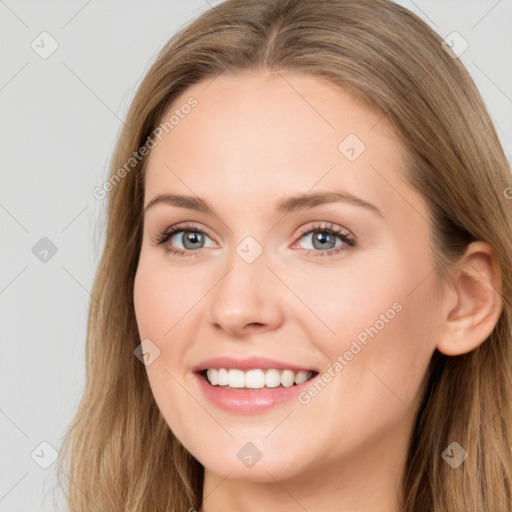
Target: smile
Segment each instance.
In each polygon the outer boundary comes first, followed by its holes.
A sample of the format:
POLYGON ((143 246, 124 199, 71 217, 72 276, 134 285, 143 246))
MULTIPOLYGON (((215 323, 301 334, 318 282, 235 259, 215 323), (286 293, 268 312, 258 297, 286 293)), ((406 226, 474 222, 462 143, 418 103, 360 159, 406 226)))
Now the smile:
POLYGON ((217 408, 232 414, 250 415, 264 412, 297 398, 298 394, 313 383, 315 379, 320 374, 316 371, 300 371, 269 369, 253 369, 245 371, 239 369, 209 368, 208 370, 198 371, 194 373, 195 378, 201 394, 213 405, 217 408), (225 382, 228 384, 219 384, 225 382))
POLYGON ((301 384, 312 378, 316 372, 312 371, 301 371, 270 369, 253 369, 246 371, 239 369, 211 368, 202 372, 203 375, 212 386, 218 386, 227 389, 233 388, 238 389, 254 389, 275 388, 282 387, 286 388, 301 384))

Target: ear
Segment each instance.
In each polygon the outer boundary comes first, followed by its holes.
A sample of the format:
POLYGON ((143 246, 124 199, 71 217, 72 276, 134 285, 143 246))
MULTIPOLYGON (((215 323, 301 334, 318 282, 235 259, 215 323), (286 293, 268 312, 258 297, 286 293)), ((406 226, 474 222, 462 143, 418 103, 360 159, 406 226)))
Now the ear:
POLYGON ((441 329, 437 345, 437 349, 444 354, 450 356, 463 354, 472 351, 485 341, 494 329, 502 310, 501 291, 502 293, 501 270, 491 246, 482 240, 470 244, 459 262, 451 272, 450 284, 444 296, 444 301, 442 309, 441 329))

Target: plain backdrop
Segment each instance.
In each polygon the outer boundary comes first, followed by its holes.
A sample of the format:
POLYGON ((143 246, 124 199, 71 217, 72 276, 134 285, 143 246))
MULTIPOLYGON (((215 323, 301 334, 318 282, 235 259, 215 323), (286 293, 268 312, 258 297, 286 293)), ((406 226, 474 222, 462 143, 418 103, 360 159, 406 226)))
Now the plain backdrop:
MULTIPOLYGON (((44 1, 0 0, 0 119, 1 161, 0 218, 2 233, 0 264, 1 349, 0 364, 0 512, 64 510, 59 490, 55 491, 55 458, 64 432, 79 402, 85 381, 84 351, 89 294, 103 242, 105 201, 94 199, 92 190, 105 181, 112 152, 128 107, 142 77, 159 50, 176 31, 217 3, 204 0, 130 1, 80 0, 44 1)), ((444 38, 456 31, 470 45, 460 56, 482 93, 510 161, 512 145, 512 0, 459 0, 406 0, 399 2, 422 18, 444 38)))

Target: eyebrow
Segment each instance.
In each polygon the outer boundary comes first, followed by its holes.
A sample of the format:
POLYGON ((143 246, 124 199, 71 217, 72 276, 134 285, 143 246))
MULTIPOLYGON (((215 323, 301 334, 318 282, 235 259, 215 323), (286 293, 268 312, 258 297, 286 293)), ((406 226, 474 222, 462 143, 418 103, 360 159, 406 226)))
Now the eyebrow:
MULTIPOLYGON (((284 214, 299 210, 309 209, 319 205, 337 202, 345 203, 364 208, 372 212, 382 218, 384 217, 381 211, 377 206, 362 199, 346 191, 327 191, 315 193, 307 193, 284 197, 278 203, 275 211, 279 214, 284 214)), ((209 214, 215 214, 212 208, 208 205, 207 201, 199 197, 173 194, 164 193, 157 195, 151 199, 144 209, 144 213, 150 208, 157 204, 164 204, 193 210, 209 214)))

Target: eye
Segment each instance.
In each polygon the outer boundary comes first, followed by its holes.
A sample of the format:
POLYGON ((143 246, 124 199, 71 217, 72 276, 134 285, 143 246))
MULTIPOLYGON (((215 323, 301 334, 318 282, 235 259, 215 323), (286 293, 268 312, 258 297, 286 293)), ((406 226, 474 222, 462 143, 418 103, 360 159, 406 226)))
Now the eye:
POLYGON ((205 237, 210 238, 205 231, 192 224, 185 225, 177 225, 159 234, 154 242, 157 245, 164 245, 164 249, 167 254, 174 254, 180 256, 190 255, 191 252, 199 252, 203 247, 205 237), (175 243, 182 243, 183 249, 174 247, 175 243), (172 241, 172 245, 166 243, 172 241))
MULTIPOLYGON (((355 245, 355 240, 349 233, 345 233, 332 225, 334 224, 318 224, 301 233, 301 238, 308 238, 313 245, 313 249, 306 249, 309 255, 318 256, 331 255, 336 254, 349 249, 355 245), (340 240, 341 243, 336 244, 336 239, 340 240)), ((295 248, 298 244, 296 243, 291 247, 295 248)))
MULTIPOLYGON (((153 242, 156 245, 163 245, 166 253, 182 256, 198 255, 203 248, 208 247, 215 247, 215 244, 207 246, 204 245, 205 241, 205 237, 211 240, 209 236, 204 230, 193 224, 187 224, 185 225, 176 225, 159 234, 153 242), (178 243, 182 244, 182 248, 174 246, 178 243)), ((345 233, 331 224, 318 224, 302 232, 300 239, 308 237, 313 245, 313 249, 306 249, 309 256, 311 253, 315 256, 333 255, 355 246, 355 240, 349 233, 345 233), (336 243, 337 238, 342 243, 336 243)), ((297 248, 297 242, 291 247, 297 248)))

